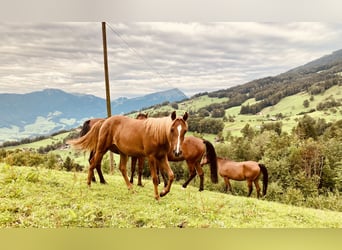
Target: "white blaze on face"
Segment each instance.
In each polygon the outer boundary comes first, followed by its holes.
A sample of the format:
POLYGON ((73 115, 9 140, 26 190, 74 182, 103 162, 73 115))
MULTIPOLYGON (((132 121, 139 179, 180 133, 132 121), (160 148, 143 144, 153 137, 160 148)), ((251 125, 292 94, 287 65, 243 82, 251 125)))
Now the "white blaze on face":
POLYGON ((182 126, 180 125, 179 124, 177 128, 178 132, 178 137, 177 142, 176 153, 179 154, 180 150, 180 133, 182 129, 182 126))

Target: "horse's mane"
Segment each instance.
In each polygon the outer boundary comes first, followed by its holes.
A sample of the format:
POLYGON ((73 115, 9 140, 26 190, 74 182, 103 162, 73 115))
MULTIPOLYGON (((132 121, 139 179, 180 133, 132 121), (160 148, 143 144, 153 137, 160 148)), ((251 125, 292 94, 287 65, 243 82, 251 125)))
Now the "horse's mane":
POLYGON ((170 141, 170 130, 172 123, 172 121, 170 117, 163 117, 161 118, 148 118, 145 120, 143 120, 146 130, 152 138, 153 138, 159 141, 170 141))

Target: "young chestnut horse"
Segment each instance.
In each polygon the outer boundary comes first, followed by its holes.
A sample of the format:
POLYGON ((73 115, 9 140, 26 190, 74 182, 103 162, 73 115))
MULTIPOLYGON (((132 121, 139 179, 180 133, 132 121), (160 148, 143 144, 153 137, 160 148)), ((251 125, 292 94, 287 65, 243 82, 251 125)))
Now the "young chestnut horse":
MULTIPOLYGON (((80 132, 80 137, 84 136, 97 122, 99 122, 104 123, 102 122, 106 119, 104 118, 92 118, 94 119, 90 119, 84 122, 82 128, 80 132)), ((100 179, 100 183, 105 184, 106 184, 106 182, 103 176, 102 171, 100 166, 96 166, 96 169, 98 173, 100 179)), ((147 119, 148 114, 139 113, 136 118, 137 119, 144 120, 142 119, 147 119)), ((139 166, 144 163, 144 158, 138 157, 140 158, 132 157, 133 158, 135 159, 134 165, 135 163, 136 165, 136 161, 139 160, 139 166)), ((91 160, 94 154, 94 151, 91 151, 89 157, 88 162, 90 163, 91 160)), ((96 180, 95 175, 92 177, 92 181, 95 182, 96 182, 96 180)), ((119 154, 119 152, 114 149, 112 152, 118 154, 119 154)))
POLYGON ((174 175, 169 165, 167 158, 168 151, 172 151, 175 156, 181 155, 181 146, 183 142, 185 133, 187 132, 187 122, 188 114, 186 113, 181 117, 176 117, 175 110, 169 117, 157 118, 149 118, 145 120, 141 120, 119 115, 110 117, 102 122, 100 121, 95 124, 87 134, 77 139, 69 141, 72 146, 79 149, 93 151, 94 155, 90 161, 90 166, 88 172, 88 185, 91 186, 91 180, 94 174, 94 169, 101 166, 101 161, 104 154, 109 150, 120 153, 120 163, 119 168, 122 174, 128 188, 131 189, 133 185, 128 181, 126 165, 129 156, 144 157, 148 158, 151 174, 154 186, 154 193, 157 200, 169 192, 174 178, 174 175), (158 166, 162 170, 167 173, 169 179, 167 185, 159 195, 158 190, 158 183, 157 170, 158 166))
MULTIPOLYGON (((185 137, 182 146, 182 155, 177 157, 171 152, 168 153, 168 160, 172 162, 186 161, 189 171, 190 176, 186 182, 182 186, 185 188, 196 175, 196 171, 200 178, 199 192, 200 191, 204 190, 204 173, 202 167, 200 163, 202 158, 205 153, 210 160, 211 179, 213 183, 217 183, 218 181, 217 169, 216 154, 215 150, 212 144, 208 141, 193 136, 185 137)), ((138 185, 142 185, 141 179, 142 175, 143 167, 143 163, 138 165, 138 185)), ((133 178, 135 170, 135 164, 132 156, 132 162, 131 177, 130 182, 133 183, 133 178)), ((166 184, 166 179, 163 172, 161 172, 163 179, 166 184)), ((141 161, 141 159, 138 160, 141 161)))
MULTIPOLYGON (((235 162, 230 160, 219 157, 217 157, 217 162, 218 172, 224 180, 226 185, 225 192, 232 191, 231 183, 230 185, 229 179, 240 181, 247 180, 248 190, 249 188, 248 195, 249 198, 251 194, 253 189, 253 181, 257 191, 257 197, 260 198, 260 192, 259 179, 262 172, 263 176, 263 196, 266 195, 268 182, 268 171, 264 165, 253 161, 235 162)), ((208 159, 205 155, 202 160, 201 165, 206 164, 210 161, 208 159)))

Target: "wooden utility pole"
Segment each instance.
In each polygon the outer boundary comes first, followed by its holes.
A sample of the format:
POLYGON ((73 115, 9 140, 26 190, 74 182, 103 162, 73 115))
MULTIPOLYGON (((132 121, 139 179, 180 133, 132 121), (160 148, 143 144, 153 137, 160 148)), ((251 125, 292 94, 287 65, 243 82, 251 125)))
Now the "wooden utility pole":
MULTIPOLYGON (((106 30, 106 23, 104 22, 102 22, 102 31, 103 45, 104 65, 105 80, 106 94, 107 113, 107 117, 110 117, 111 115, 111 109, 110 90, 109 82, 108 65, 107 47, 106 30)), ((110 159, 110 173, 112 173, 113 175, 114 169, 114 164, 113 153, 111 152, 109 153, 110 159)))
POLYGON ((108 64, 107 48, 106 29, 106 23, 104 22, 102 22, 102 28, 103 44, 104 66, 105 80, 106 94, 107 112, 107 117, 109 117, 111 116, 111 112, 110 93, 109 83, 108 64))

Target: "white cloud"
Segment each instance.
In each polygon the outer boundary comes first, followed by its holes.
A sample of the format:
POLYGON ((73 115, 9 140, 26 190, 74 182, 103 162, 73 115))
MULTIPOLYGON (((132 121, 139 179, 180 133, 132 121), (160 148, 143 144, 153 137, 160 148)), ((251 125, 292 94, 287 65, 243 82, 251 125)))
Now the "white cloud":
MULTIPOLYGON (((190 96, 198 92, 211 91, 245 83, 254 79, 278 74, 308 62, 336 50, 341 49, 342 25, 337 23, 308 22, 276 23, 229 22, 225 23, 183 23, 143 22, 141 23, 109 23, 107 30, 108 54, 112 99, 122 96, 131 97, 176 87, 180 89, 190 96)), ((59 88, 66 91, 105 96, 103 65, 101 23, 53 23, 0 23, 0 55, 0 92, 22 93, 47 88, 59 88)))

